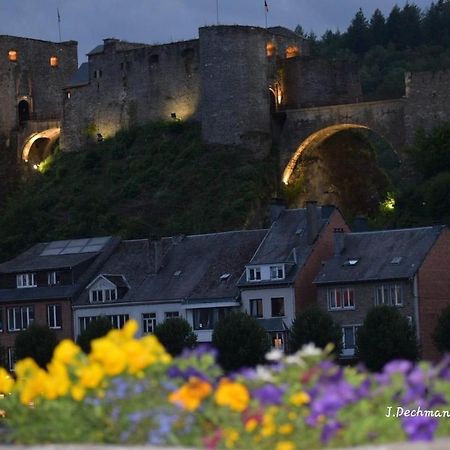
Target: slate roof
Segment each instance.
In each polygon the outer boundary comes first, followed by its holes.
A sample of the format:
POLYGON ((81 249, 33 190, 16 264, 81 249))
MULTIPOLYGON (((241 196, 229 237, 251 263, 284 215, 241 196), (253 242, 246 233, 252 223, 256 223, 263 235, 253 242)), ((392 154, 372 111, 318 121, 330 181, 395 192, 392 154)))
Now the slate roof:
MULTIPOLYGON (((285 209, 273 224, 257 251, 247 266, 286 263, 286 267, 285 280, 276 280, 252 282, 247 282, 244 273, 239 282, 239 286, 254 286, 284 284, 294 282, 297 271, 305 264, 312 250, 312 245, 308 244, 307 215, 305 207, 300 209, 285 209)), ((327 207, 317 207, 317 212, 319 215, 319 235, 331 215, 331 213, 336 209, 327 207)))
POLYGON ((154 301, 183 300, 189 298, 191 302, 195 299, 228 299, 232 301, 238 296, 239 292, 236 284, 244 269, 246 263, 251 257, 268 230, 250 230, 188 236, 178 243, 172 245, 162 260, 162 265, 157 274, 148 276, 139 290, 137 298, 138 301, 154 301), (231 274, 225 279, 220 279, 223 274, 231 274))
POLYGON ((315 284, 345 283, 384 280, 405 279, 413 277, 420 267, 428 252, 433 246, 443 227, 424 227, 418 228, 378 231, 345 234, 343 250, 340 254, 331 258, 325 265, 315 280, 315 284), (359 259, 355 265, 345 264, 350 259, 359 259), (401 259, 397 264, 392 262, 401 259))
POLYGON ((128 285, 124 276, 120 275, 115 275, 103 274, 104 277, 118 287, 128 288, 128 285))
POLYGON ((98 54, 103 53, 104 49, 104 45, 102 44, 101 44, 97 46, 89 52, 87 54, 88 56, 98 54))
POLYGON ((258 323, 267 331, 265 332, 279 332, 286 331, 289 329, 281 318, 270 318, 268 319, 257 319, 258 323))
POLYGON ((80 66, 77 71, 73 74, 66 86, 67 88, 70 87, 75 87, 87 85, 89 82, 89 62, 85 62, 80 65, 80 66))

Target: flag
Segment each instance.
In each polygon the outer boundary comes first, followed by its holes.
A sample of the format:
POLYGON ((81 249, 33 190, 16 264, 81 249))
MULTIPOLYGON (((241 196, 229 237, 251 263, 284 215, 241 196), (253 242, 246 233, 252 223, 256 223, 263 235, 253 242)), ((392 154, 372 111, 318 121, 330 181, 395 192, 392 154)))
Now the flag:
POLYGON ((57 8, 57 14, 58 22, 61 22, 60 11, 59 13, 59 8, 57 8))
POLYGON ((264 4, 266 13, 270 12, 269 11, 269 8, 266 0, 264 2, 264 4))

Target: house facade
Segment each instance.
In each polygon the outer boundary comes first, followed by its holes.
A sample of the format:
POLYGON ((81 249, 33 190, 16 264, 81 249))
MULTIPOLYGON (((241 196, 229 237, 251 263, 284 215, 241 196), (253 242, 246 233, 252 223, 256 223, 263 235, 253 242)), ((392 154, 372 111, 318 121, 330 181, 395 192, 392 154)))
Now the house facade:
POLYGON ((333 230, 337 228, 349 230, 339 210, 331 206, 317 206, 315 202, 308 202, 306 208, 287 210, 280 204, 273 209, 273 224, 256 252, 246 266, 245 271, 239 282, 243 309, 252 316, 258 319, 269 335, 273 346, 282 349, 286 349, 288 331, 297 313, 316 302, 316 293, 313 281, 320 269, 321 265, 333 252, 333 230))
POLYGON ((6 350, 8 367, 12 370, 15 360, 15 353, 14 348, 16 336, 19 332, 28 328, 30 324, 48 325, 50 329, 54 330, 59 339, 73 337, 72 301, 89 281, 91 274, 95 271, 97 266, 101 266, 117 243, 117 238, 108 237, 92 238, 50 242, 38 244, 14 259, 0 265, 0 344, 6 350))
POLYGON ((335 233, 335 254, 324 266, 315 281, 318 288, 318 303, 321 308, 329 312, 342 328, 343 344, 343 357, 352 358, 355 354, 358 327, 362 325, 369 310, 378 305, 388 305, 396 308, 414 325, 422 352, 422 356, 427 359, 437 359, 439 355, 432 338, 439 314, 450 302, 450 234, 448 228, 438 227, 417 228, 357 233, 335 233))

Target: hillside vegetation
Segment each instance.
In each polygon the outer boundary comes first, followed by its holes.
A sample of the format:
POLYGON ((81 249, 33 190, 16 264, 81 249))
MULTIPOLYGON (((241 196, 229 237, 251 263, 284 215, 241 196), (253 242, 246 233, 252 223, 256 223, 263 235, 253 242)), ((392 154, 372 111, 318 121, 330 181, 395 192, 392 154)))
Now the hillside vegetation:
POLYGON ((191 123, 172 122, 155 124, 120 132, 112 139, 93 144, 75 154, 58 152, 40 165, 40 170, 30 174, 31 179, 17 184, 0 211, 0 259, 6 259, 39 241, 113 234, 128 238, 138 238, 185 233, 199 233, 262 226, 265 216, 265 206, 276 185, 275 164, 272 160, 255 161, 244 148, 221 146, 207 146, 201 142, 199 126, 191 123))

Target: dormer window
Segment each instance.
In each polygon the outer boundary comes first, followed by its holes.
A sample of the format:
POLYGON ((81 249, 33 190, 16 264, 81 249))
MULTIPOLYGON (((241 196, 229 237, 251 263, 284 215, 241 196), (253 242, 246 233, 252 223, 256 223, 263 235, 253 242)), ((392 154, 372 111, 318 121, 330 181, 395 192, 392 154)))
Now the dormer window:
POLYGON ((27 273, 23 274, 20 274, 16 275, 16 284, 17 288, 27 288, 36 287, 37 285, 35 279, 35 273, 27 273))
POLYGON ((270 279, 273 280, 281 280, 285 278, 284 271, 284 266, 282 265, 273 265, 275 266, 270 266, 270 279))
POLYGON ((257 281, 261 280, 261 271, 260 267, 255 267, 253 268, 247 268, 247 281, 257 281))
POLYGON ((90 299, 91 303, 101 303, 113 301, 117 299, 117 289, 96 289, 90 291, 90 299))
POLYGON ((60 284, 60 273, 56 271, 51 271, 53 272, 48 272, 48 284, 49 286, 56 285, 60 284))
POLYGON ((357 265, 360 259, 358 258, 349 258, 342 264, 345 266, 353 266, 357 265))

